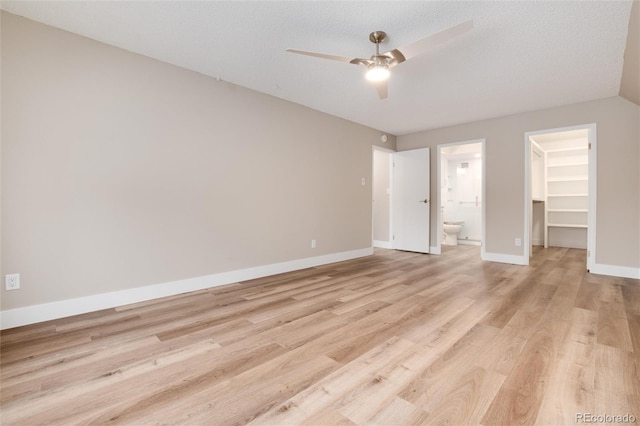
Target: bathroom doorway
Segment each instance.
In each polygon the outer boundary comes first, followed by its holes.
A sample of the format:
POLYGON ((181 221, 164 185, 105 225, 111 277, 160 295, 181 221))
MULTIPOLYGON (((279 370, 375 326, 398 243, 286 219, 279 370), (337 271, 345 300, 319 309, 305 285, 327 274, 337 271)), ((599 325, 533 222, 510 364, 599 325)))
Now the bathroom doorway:
POLYGON ((587 269, 589 270, 595 257, 595 220, 596 178, 595 169, 596 129, 595 124, 525 133, 525 203, 525 220, 524 257, 526 263, 534 253, 534 246, 546 247, 558 247, 587 249, 587 269))
POLYGON ((475 245, 481 247, 481 256, 484 256, 485 224, 485 139, 437 145, 437 204, 436 249, 440 254, 443 245, 475 245))

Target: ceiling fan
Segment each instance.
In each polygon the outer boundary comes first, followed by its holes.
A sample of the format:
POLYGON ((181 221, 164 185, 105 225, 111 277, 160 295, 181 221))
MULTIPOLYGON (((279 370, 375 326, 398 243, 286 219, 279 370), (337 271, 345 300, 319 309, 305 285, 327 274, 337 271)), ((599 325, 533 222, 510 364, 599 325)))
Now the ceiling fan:
POLYGON ((367 67, 366 78, 377 90, 380 99, 386 99, 388 95, 388 79, 390 75, 390 69, 403 62, 411 58, 419 55, 431 48, 456 37, 472 29, 474 21, 470 20, 449 28, 407 45, 398 49, 394 49, 381 54, 379 51, 380 44, 386 39, 386 33, 383 31, 375 31, 369 34, 369 40, 376 45, 376 52, 370 59, 352 58, 293 49, 286 49, 288 52, 359 65, 367 67))

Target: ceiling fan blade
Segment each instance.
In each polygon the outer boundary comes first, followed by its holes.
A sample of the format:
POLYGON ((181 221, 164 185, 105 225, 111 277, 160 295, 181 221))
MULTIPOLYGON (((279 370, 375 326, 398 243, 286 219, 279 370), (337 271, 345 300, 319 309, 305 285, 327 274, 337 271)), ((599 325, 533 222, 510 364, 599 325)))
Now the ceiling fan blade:
POLYGON ((372 82, 372 84, 376 89, 378 93, 380 99, 386 99, 388 95, 388 80, 381 80, 383 81, 372 82))
POLYGON ((294 49, 289 49, 285 49, 288 52, 299 54, 326 59, 337 61, 346 62, 348 63, 355 59, 341 56, 324 54, 320 53, 306 51, 294 49))
POLYGON ((351 60, 350 63, 358 65, 361 65, 368 66, 375 62, 374 61, 370 59, 367 59, 355 58, 351 60))
POLYGON ((381 55, 386 57, 389 58, 388 63, 389 67, 393 67, 405 61, 406 59, 405 57, 401 51, 397 49, 394 49, 381 55))
POLYGON ((400 48, 385 53, 382 55, 395 58, 398 64, 406 60, 421 54, 430 49, 438 45, 446 42, 469 31, 473 28, 473 20, 467 21, 439 32, 400 48))

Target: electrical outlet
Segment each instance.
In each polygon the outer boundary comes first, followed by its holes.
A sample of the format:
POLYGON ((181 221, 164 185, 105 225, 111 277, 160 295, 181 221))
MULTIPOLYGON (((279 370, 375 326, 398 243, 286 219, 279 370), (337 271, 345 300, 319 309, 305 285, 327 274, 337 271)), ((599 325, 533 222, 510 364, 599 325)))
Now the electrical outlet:
POLYGON ((515 246, 520 247, 522 244, 522 242, 520 238, 515 238, 515 246))
POLYGON ((313 239, 311 241, 311 248, 314 249, 315 249, 317 244, 316 245, 316 241, 317 240, 313 239))
POLYGON ((16 290, 20 288, 20 275, 18 274, 9 274, 5 276, 5 289, 9 291, 10 290, 16 290))

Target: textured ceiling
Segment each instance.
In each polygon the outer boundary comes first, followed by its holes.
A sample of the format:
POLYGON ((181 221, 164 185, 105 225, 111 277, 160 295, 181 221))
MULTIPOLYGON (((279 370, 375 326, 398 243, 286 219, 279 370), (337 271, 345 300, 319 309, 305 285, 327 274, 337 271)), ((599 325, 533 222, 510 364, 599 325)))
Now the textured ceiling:
POLYGON ((250 2, 192 1, 74 1, 2 1, 2 9, 41 22, 306 106, 396 135, 455 124, 617 95, 619 90, 631 5, 630 1, 449 2, 275 1, 250 2), (379 100, 376 92, 364 79, 364 67, 287 53, 286 47, 352 57, 369 57, 375 49, 367 37, 371 31, 382 30, 389 34, 382 51, 402 46, 472 18, 475 26, 472 31, 394 68, 390 79, 388 100, 379 100))

